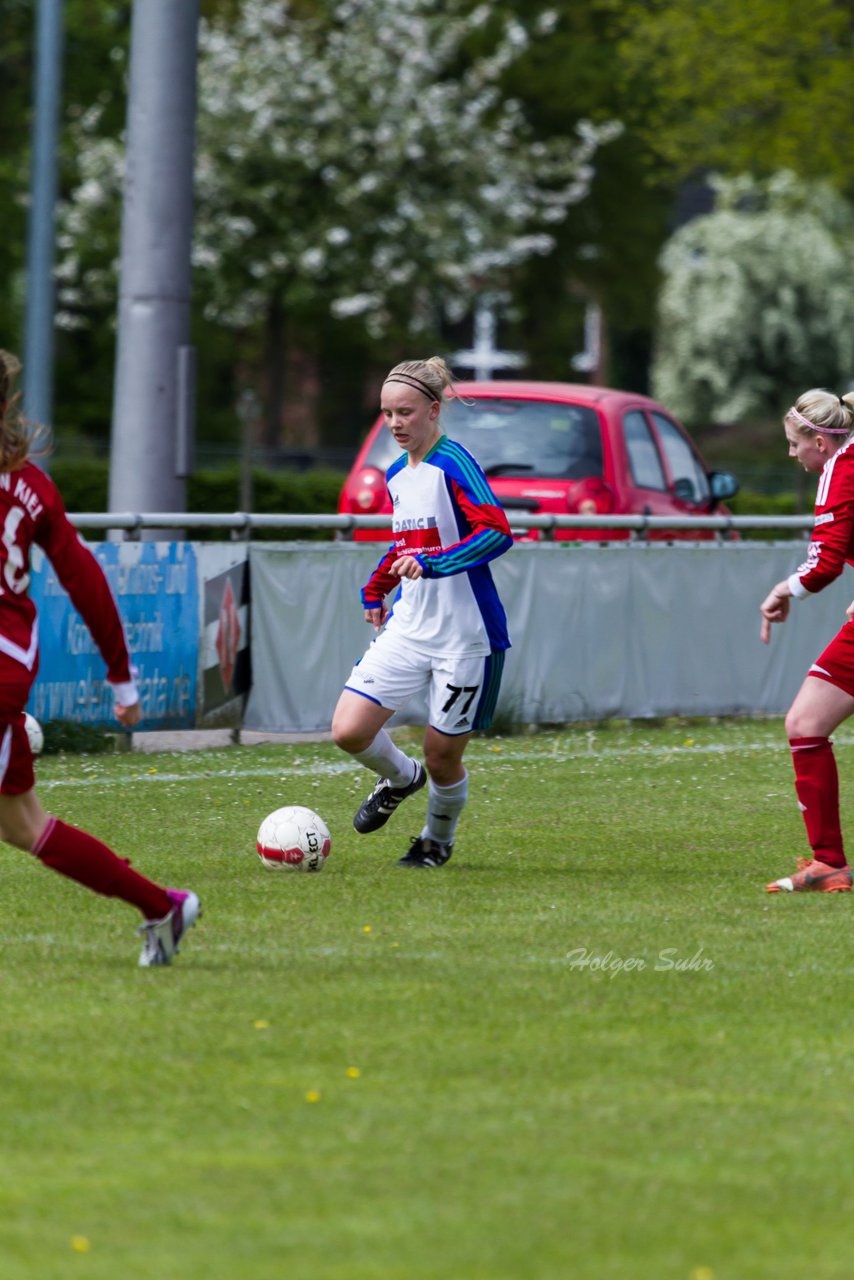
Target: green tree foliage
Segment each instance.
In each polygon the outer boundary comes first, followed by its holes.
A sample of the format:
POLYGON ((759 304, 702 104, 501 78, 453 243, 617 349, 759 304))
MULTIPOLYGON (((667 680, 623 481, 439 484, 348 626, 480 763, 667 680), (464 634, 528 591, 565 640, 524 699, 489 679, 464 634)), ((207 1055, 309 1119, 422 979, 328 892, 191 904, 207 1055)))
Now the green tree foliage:
POLYGON ((805 184, 783 171, 766 181, 749 178, 716 179, 717 204, 714 213, 695 219, 676 232, 666 246, 661 261, 664 278, 659 307, 658 347, 653 372, 654 393, 690 424, 735 422, 778 413, 806 388, 823 385, 840 390, 848 385, 854 365, 854 295, 850 287, 854 266, 854 212, 828 184, 805 184))
MULTIPOLYGON (((0 153, 0 223, 3 227, 4 246, 0 261, 0 344, 23 353, 28 205, 31 176, 31 147, 38 6, 31 0, 3 0, 0 48, 0 118, 3 124, 3 144, 0 153)), ((62 110, 58 181, 61 192, 68 190, 73 175, 73 155, 69 153, 67 123, 78 118, 86 105, 97 100, 104 120, 119 123, 124 117, 123 66, 122 49, 127 46, 132 0, 65 0, 62 6, 63 56, 60 69, 62 110)), ((115 302, 109 315, 70 341, 62 332, 57 336, 55 376, 56 404, 54 424, 57 436, 76 436, 80 430, 103 436, 108 419, 113 345, 111 323, 115 302)))
MULTIPOLYGON (((3 144, 0 153, 0 219, 4 232, 4 251, 0 258, 0 345, 20 351, 23 343, 28 199, 38 4, 31 0, 2 0, 2 40, 0 44, 0 119, 3 123, 3 144)), ((126 119, 126 78, 133 0, 62 0, 63 54, 61 68, 61 144, 58 158, 60 195, 67 195, 79 181, 76 136, 86 112, 96 107, 102 130, 119 134, 126 119)), ((116 302, 115 292, 102 298, 81 294, 79 304, 89 309, 90 325, 72 332, 62 327, 57 334, 55 382, 56 388, 55 431, 61 447, 70 441, 85 449, 85 437, 104 438, 109 424, 116 302)), ((240 0, 201 0, 201 13, 211 18, 233 10, 240 0)), ((217 382, 206 360, 202 380, 217 382)), ((216 350, 216 334, 208 339, 216 350)), ((97 243, 92 256, 98 261, 97 243)))
POLYGON ((706 0, 701 3, 672 0, 610 0, 619 61, 633 94, 632 122, 670 172, 680 176, 708 167, 727 173, 753 172, 762 176, 786 167, 806 177, 824 177, 842 190, 854 190, 849 156, 854 145, 854 28, 850 3, 831 0, 706 0))
MULTIPOLYGON (((580 350, 585 301, 595 300, 602 306, 608 325, 606 378, 616 384, 645 392, 658 280, 657 255, 668 233, 668 219, 674 200, 673 190, 655 168, 648 140, 636 126, 636 88, 621 70, 610 0, 556 0, 547 7, 556 15, 549 42, 535 42, 505 74, 505 89, 519 100, 538 137, 565 134, 580 115, 594 120, 619 119, 625 127, 618 138, 598 153, 589 195, 555 231, 556 249, 547 259, 532 259, 517 275, 512 306, 519 319, 509 332, 510 342, 529 352, 529 366, 540 376, 562 379, 579 376, 571 371, 570 357, 580 350)), ((530 0, 505 0, 505 7, 521 15, 531 10, 530 0)))
MULTIPOLYGON (((572 137, 535 141, 517 101, 501 96, 501 77, 530 42, 520 21, 506 20, 488 54, 466 61, 465 42, 489 21, 489 8, 422 0, 342 0, 298 18, 286 5, 245 0, 235 20, 204 23, 200 42, 195 278, 209 317, 238 330, 251 329, 278 307, 293 319, 310 321, 322 310, 342 320, 356 316, 374 337, 403 322, 412 331, 434 332, 441 309, 460 314, 482 287, 500 282, 519 263, 554 246, 552 230, 589 191, 596 148, 616 133, 614 124, 579 122, 572 137)), ((123 150, 113 131, 103 132, 97 107, 82 116, 78 133, 80 180, 69 201, 64 226, 63 298, 65 323, 85 323, 89 300, 112 290, 123 150)))
POLYGON ((23 266, 25 261, 26 229, 25 199, 29 176, 29 108, 32 74, 30 47, 33 22, 32 5, 24 0, 7 0, 3 7, 3 34, 0 43, 0 118, 3 122, 3 145, 0 151, 0 221, 4 235, 4 248, 0 260, 0 345, 18 348, 22 323, 23 266))

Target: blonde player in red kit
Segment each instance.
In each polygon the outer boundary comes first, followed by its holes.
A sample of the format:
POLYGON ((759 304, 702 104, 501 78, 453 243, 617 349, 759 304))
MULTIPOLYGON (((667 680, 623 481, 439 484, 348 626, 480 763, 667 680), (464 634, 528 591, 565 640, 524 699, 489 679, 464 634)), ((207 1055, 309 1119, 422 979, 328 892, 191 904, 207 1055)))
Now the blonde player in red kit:
POLYGON ((35 606, 28 593, 32 544, 42 547, 62 584, 87 625, 107 665, 107 681, 113 686, 115 716, 126 729, 140 721, 140 706, 121 620, 104 571, 68 521, 59 492, 51 479, 28 459, 41 430, 31 428, 18 412, 19 393, 13 393, 13 382, 21 366, 15 357, 0 350, 0 660, 0 838, 19 849, 33 853, 43 865, 105 896, 119 898, 140 910, 143 919, 138 931, 144 938, 139 964, 144 967, 168 964, 200 912, 198 896, 190 891, 165 889, 141 876, 95 837, 45 812, 35 792, 32 755, 26 730, 24 709, 38 669, 38 624, 35 606))
MULTIPOLYGON (((847 609, 848 620, 810 669, 786 717, 786 728, 794 762, 796 791, 813 857, 800 859, 795 873, 768 884, 768 892, 805 891, 840 892, 852 889, 852 875, 844 851, 839 812, 839 782, 830 734, 854 712, 854 601, 847 609)), ((769 643, 772 624, 786 621, 792 599, 805 600, 838 577, 846 564, 854 560, 854 394, 843 398, 820 388, 803 393, 783 419, 790 453, 808 472, 820 473, 815 510, 815 523, 805 562, 794 573, 773 588, 761 605, 761 641, 769 643)))

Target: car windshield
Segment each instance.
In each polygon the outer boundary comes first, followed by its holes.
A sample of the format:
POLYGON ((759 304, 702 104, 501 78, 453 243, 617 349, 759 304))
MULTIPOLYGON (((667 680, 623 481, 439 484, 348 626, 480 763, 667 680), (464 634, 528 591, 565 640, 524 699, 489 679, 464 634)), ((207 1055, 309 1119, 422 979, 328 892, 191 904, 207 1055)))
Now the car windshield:
MULTIPOLYGON (((603 467, 601 435, 596 411, 586 406, 555 402, 534 401, 509 397, 476 399, 465 397, 468 401, 453 399, 443 405, 441 421, 444 432, 471 452, 488 476, 523 477, 530 476, 575 479, 601 475, 603 467)), ((384 429, 377 436, 366 460, 367 464, 384 471, 401 453, 389 431, 384 429)))

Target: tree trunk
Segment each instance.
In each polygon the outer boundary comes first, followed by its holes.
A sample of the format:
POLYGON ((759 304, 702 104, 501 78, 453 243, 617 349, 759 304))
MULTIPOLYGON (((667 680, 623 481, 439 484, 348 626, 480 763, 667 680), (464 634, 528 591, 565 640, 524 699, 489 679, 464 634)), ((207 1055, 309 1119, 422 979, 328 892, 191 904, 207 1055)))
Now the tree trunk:
POLYGON ((285 334, 285 314, 281 299, 277 293, 270 301, 267 318, 264 364, 265 405, 263 419, 263 438, 261 442, 268 457, 272 462, 279 446, 280 426, 282 420, 285 389, 285 365, 284 356, 285 334))
POLYGON ((321 390, 318 358, 314 352, 299 342, 289 330, 285 309, 280 297, 271 300, 268 312, 264 361, 265 409, 263 423, 263 445, 269 461, 275 462, 281 450, 314 451, 320 443, 319 405, 321 390))
POLYGON ((285 448, 312 451, 319 447, 321 435, 319 417, 321 382, 317 354, 293 341, 287 341, 284 353, 286 372, 280 439, 285 448))

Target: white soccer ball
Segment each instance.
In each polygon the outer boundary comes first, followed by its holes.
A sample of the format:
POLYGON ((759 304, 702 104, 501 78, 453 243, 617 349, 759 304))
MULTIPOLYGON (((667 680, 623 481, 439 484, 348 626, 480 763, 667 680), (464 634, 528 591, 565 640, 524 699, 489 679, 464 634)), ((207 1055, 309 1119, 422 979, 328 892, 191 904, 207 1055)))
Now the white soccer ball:
POLYGON ((25 728, 28 738, 31 751, 34 756, 38 756, 41 752, 44 746, 44 734, 40 724, 30 713, 25 713, 25 728))
POLYGON ((323 869, 331 848, 331 836, 326 824, 314 811, 302 806, 287 806, 270 813, 261 824, 257 837, 257 852, 264 866, 271 869, 318 872, 323 869))

